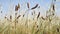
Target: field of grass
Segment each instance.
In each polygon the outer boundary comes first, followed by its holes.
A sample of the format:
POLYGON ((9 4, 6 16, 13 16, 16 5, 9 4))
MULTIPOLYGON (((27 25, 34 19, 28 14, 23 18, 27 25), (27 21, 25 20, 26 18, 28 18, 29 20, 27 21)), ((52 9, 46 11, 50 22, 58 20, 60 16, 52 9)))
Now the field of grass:
MULTIPOLYGON (((18 3, 18 5, 15 6, 15 13, 14 13, 14 16, 11 15, 9 15, 9 17, 5 16, 3 19, 0 19, 0 34, 60 34, 60 18, 59 17, 57 17, 57 15, 55 15, 55 7, 54 4, 52 6, 48 11, 46 11, 46 16, 44 17, 40 15, 40 12, 36 13, 36 11, 34 10, 35 8, 40 8, 40 6, 38 4, 36 4, 37 5, 31 8, 29 7, 29 3, 27 3, 27 7, 28 9, 25 12, 21 12, 19 9, 22 9, 20 8, 20 4, 18 3), (18 14, 19 13, 19 11, 24 14, 18 14), (30 10, 32 10, 31 14, 29 13, 30 10), (53 8, 51 9, 51 8, 53 8), (14 18, 13 18, 14 17, 14 18)), ((1 12, 2 13, 2 11, 1 12)), ((11 11, 10 12, 11 12, 11 11)), ((12 14, 12 13, 11 13, 12 14)))
POLYGON ((12 21, 12 18, 11 20, 7 20, 7 19, 6 17, 3 22, 3 20, 0 21, 1 22, 0 27, 0 34, 60 34, 60 18, 59 18, 56 16, 49 17, 52 19, 50 21, 48 17, 45 18, 41 17, 40 16, 37 20, 36 14, 33 20, 33 18, 29 19, 27 19, 27 18, 22 16, 18 19, 14 18, 15 20, 12 21))

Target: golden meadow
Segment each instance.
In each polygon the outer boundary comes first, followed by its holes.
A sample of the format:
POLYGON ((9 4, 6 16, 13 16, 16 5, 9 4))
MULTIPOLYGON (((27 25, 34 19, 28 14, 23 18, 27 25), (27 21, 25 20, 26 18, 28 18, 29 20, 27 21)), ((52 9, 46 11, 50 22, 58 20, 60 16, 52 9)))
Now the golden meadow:
MULTIPOLYGON (((23 12, 22 13, 19 9, 22 9, 19 7, 21 7, 19 2, 18 4, 13 7, 15 7, 14 12, 15 12, 13 16, 12 14, 12 10, 8 12, 10 12, 9 15, 10 13, 9 17, 7 17, 8 13, 5 17, 4 15, 3 21, 1 18, 0 21, 0 34, 60 34, 60 18, 56 15, 55 14, 55 5, 52 1, 52 3, 50 7, 46 12, 46 17, 42 16, 41 16, 40 12, 36 13, 38 11, 35 11, 35 9, 39 9, 40 11, 39 7, 40 8, 39 4, 36 4, 34 7, 30 8, 30 5, 27 1, 26 5, 28 5, 25 7, 29 8, 23 12), (29 16, 29 11, 31 11, 32 10, 31 14, 29 16), (21 14, 19 13, 21 12, 21 14), (31 17, 30 18, 30 16, 31 16, 31 17), (13 17, 14 17, 14 18, 13 19, 13 17)), ((4 11, 1 11, 1 15, 3 12, 4 11)))

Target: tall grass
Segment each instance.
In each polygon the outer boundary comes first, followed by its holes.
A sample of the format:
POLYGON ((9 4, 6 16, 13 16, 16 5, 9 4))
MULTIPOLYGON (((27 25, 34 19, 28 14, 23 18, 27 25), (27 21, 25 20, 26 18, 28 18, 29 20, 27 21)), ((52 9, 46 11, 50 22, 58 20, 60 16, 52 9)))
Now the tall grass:
MULTIPOLYGON (((18 3, 18 5, 15 6, 15 14, 14 14, 15 16, 14 16, 15 17, 14 20, 12 21, 12 19, 13 18, 12 15, 9 16, 9 18, 6 15, 3 20, 0 19, 0 22, 1 24, 0 24, 0 34, 60 34, 60 18, 57 17, 54 12, 55 12, 55 6, 54 6, 54 3, 50 9, 47 11, 46 16, 45 18, 42 16, 41 15, 39 11, 38 14, 36 15, 36 11, 35 11, 35 8, 37 8, 37 7, 40 8, 40 7, 38 7, 39 6, 37 3, 34 7, 30 8, 30 4, 29 3, 27 3, 27 7, 28 9, 26 11, 23 15, 21 15, 20 14, 18 15, 18 13, 20 8, 20 4, 18 3), (31 13, 31 16, 33 16, 33 18, 28 19, 29 18, 29 12, 30 10, 33 10, 33 12, 31 13), (51 11, 51 8, 52 8, 53 11, 51 11), (50 13, 50 14, 49 13, 50 13), (49 14, 49 15, 48 14, 49 14), (27 16, 27 17, 26 17, 27 16)), ((2 13, 2 10, 1 13, 2 13)))

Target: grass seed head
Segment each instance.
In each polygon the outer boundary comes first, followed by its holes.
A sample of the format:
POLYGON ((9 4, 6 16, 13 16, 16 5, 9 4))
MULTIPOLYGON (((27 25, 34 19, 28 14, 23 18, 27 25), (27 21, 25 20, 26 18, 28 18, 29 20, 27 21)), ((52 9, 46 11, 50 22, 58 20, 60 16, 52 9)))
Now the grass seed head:
POLYGON ((15 6, 15 12, 16 10, 17 12, 20 7, 19 2, 18 5, 15 6))
POLYGON ((29 8, 29 3, 27 3, 27 7, 29 8))
POLYGON ((39 11, 37 18, 38 19, 40 15, 40 13, 39 11))
POLYGON ((22 15, 20 15, 16 18, 19 19, 19 17, 22 15))
POLYGON ((31 10, 32 10, 38 7, 38 4, 35 5, 37 6, 32 7, 31 10))

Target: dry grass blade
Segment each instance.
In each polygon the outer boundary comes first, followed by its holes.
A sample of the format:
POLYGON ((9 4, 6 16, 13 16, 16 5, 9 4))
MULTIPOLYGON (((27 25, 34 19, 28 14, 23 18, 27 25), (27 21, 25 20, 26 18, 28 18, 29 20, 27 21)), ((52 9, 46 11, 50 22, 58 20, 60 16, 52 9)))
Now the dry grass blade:
POLYGON ((31 10, 32 10, 38 7, 38 4, 35 5, 37 6, 32 7, 31 10))
POLYGON ((29 8, 29 3, 27 3, 27 7, 29 8))

